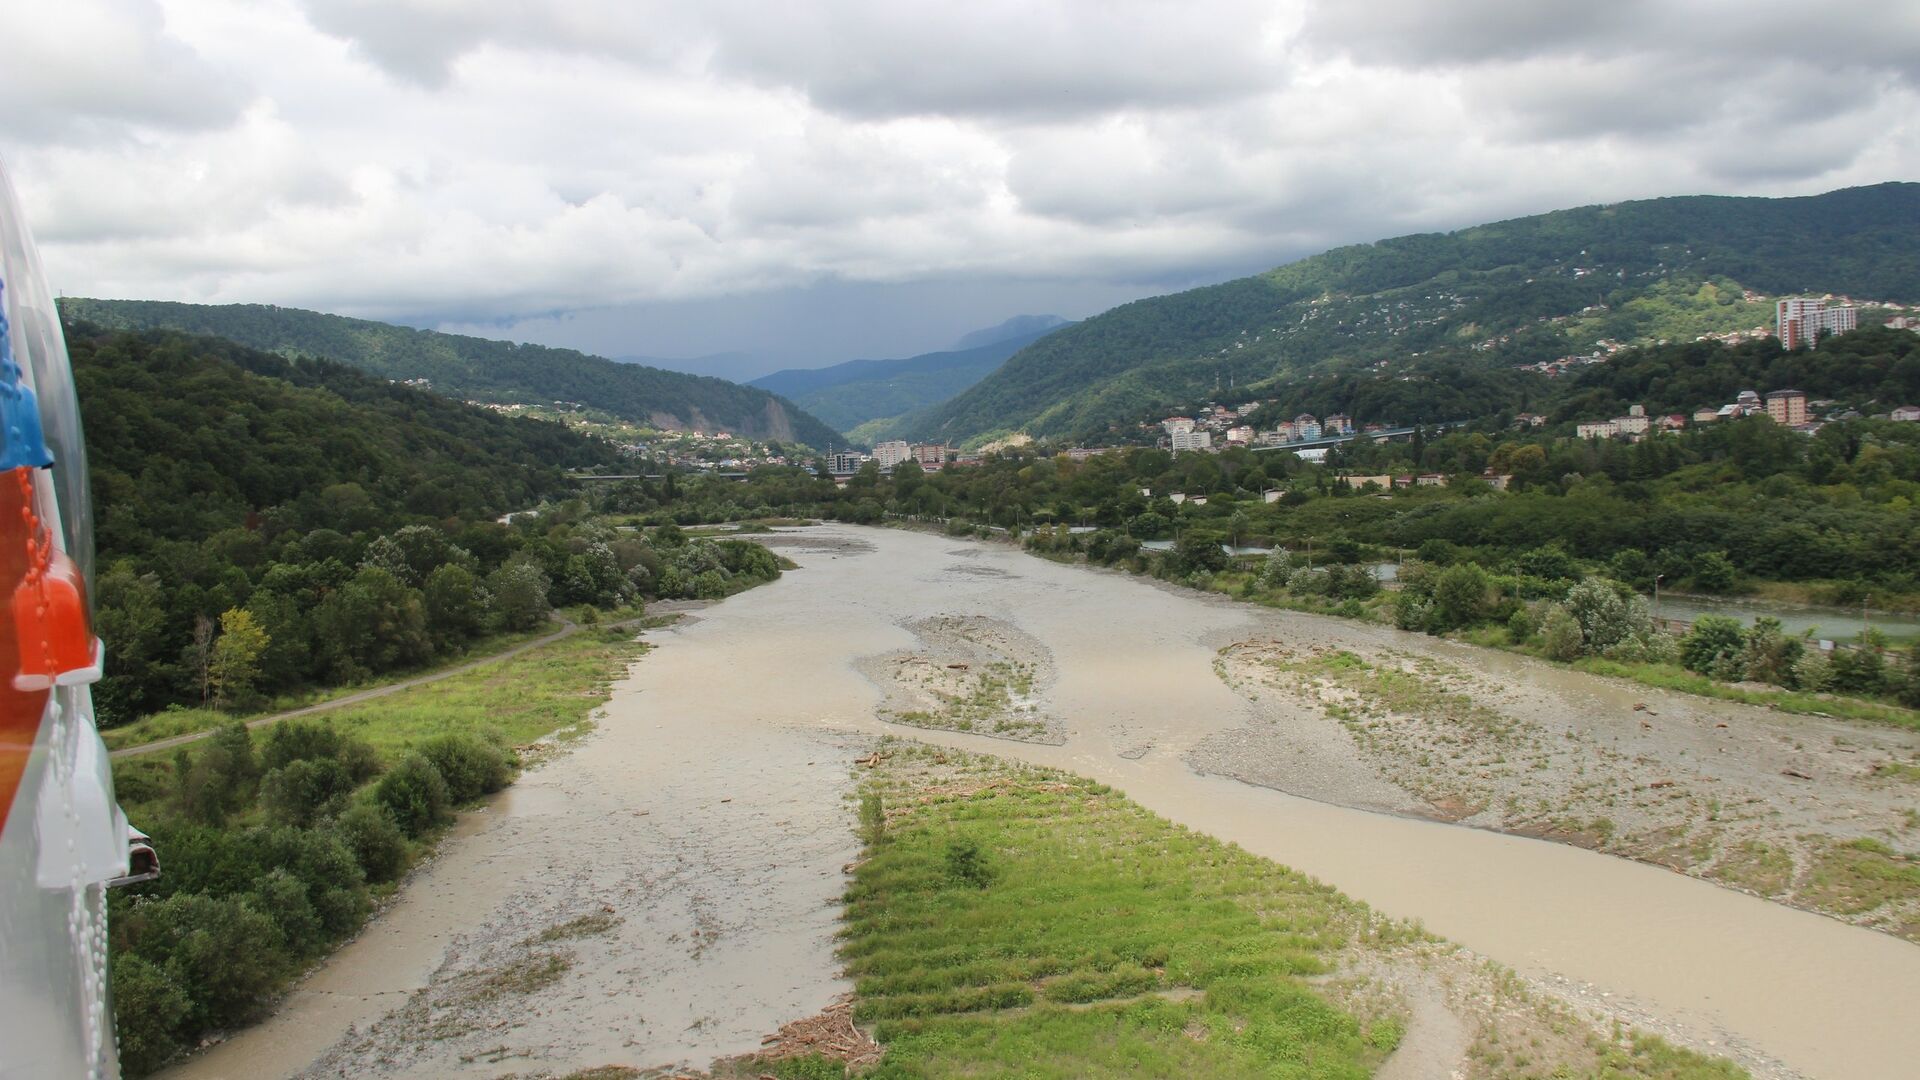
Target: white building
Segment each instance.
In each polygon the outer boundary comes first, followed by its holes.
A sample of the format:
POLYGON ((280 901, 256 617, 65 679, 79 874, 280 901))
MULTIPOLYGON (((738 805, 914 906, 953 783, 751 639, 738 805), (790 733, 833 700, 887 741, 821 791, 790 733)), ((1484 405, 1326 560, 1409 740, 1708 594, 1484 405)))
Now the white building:
POLYGON ((834 475, 847 476, 857 472, 861 465, 867 460, 866 456, 852 451, 835 451, 827 457, 828 470, 834 475))
POLYGON ((1212 449, 1212 433, 1208 431, 1197 431, 1190 430, 1171 432, 1171 450, 1177 453, 1185 451, 1206 451, 1212 449))
POLYGON ((911 458, 912 452, 910 445, 904 441, 896 440, 875 444, 873 458, 883 471, 911 458))
POLYGON ((1890 419, 1899 422, 1920 422, 1920 406, 1904 405, 1893 409, 1890 414, 1890 419))
POLYGON ((1231 428, 1226 432, 1226 442, 1234 444, 1247 444, 1253 441, 1254 433, 1252 427, 1243 425, 1231 428))
POLYGON ((1581 439, 1597 439, 1610 438, 1618 434, 1618 428, 1614 420, 1579 422, 1576 427, 1577 437, 1581 439))
POLYGON ((1195 421, 1188 417, 1171 417, 1162 421, 1161 426, 1169 436, 1193 432, 1195 426, 1195 421))
POLYGON ((1822 298, 1799 297, 1778 299, 1776 306, 1776 333, 1784 349, 1793 349, 1803 345, 1816 348, 1819 338, 1831 334, 1849 332, 1857 327, 1858 309, 1842 303, 1831 306, 1822 298))
POLYGON ((1292 425, 1296 440, 1302 441, 1320 438, 1322 433, 1322 426, 1318 420, 1310 414, 1301 414, 1295 418, 1292 425))

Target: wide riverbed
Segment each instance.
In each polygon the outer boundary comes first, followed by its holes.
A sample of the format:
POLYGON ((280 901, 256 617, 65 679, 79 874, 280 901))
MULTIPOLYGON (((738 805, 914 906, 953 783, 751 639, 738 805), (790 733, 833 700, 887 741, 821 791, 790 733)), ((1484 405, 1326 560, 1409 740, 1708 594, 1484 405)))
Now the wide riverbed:
POLYGON ((1184 756, 1207 735, 1247 723, 1249 705, 1215 675, 1216 650, 1250 635, 1297 641, 1392 641, 1507 680, 1550 680, 1556 693, 1614 701, 1620 688, 1576 674, 1372 627, 1244 606, 1030 557, 1008 547, 907 532, 832 526, 772 538, 801 568, 775 583, 721 603, 663 636, 610 701, 599 732, 575 752, 534 773, 452 840, 399 904, 301 989, 276 1018, 177 1071, 182 1076, 340 1075, 482 1075, 607 1064, 658 1065, 756 1049, 759 1035, 823 1007, 839 989, 831 959, 832 903, 850 847, 843 804, 850 734, 889 731, 1063 768, 1113 784, 1155 812, 1306 872, 1543 982, 1651 1019, 1705 1050, 1729 1049, 1765 1071, 1868 1080, 1912 1074, 1920 1055, 1920 947, 1663 870, 1554 843, 1331 805, 1192 771, 1184 756), (916 643, 906 625, 941 616, 991 619, 1044 646, 1054 678, 1037 693, 1068 734, 1059 747, 887 726, 872 718, 880 695, 855 664, 916 643), (624 920, 610 936, 573 942, 574 968, 508 1013, 465 1016, 445 989, 542 927, 604 905, 624 920))

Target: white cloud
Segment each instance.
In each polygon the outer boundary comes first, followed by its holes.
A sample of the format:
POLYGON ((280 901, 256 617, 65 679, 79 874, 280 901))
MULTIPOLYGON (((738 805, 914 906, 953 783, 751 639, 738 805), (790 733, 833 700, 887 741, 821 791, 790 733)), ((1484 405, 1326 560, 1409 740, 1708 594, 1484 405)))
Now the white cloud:
MULTIPOLYGON (((0 142, 60 288, 70 293, 285 303, 380 316, 488 320, 841 281, 1028 280, 1167 282, 1290 258, 1331 245, 1599 201, 1692 191, 1796 194, 1920 173, 1913 123, 1920 24, 1908 10, 1882 11, 1848 45, 1808 24, 1787 35, 1783 4, 1493 5, 1108 2, 824 2, 815 4, 370 0, 73 0, 0 21, 15 42, 0 72, 0 142)), ((1843 3, 1800 20, 1865 20, 1868 5, 1843 3)))
POLYGON ((121 137, 131 127, 189 130, 222 126, 237 118, 249 97, 243 80, 235 71, 217 66, 169 33, 155 0, 62 0, 52 5, 17 3, 0 6, 0 45, 6 54, 0 65, 0 137, 31 144, 121 137))

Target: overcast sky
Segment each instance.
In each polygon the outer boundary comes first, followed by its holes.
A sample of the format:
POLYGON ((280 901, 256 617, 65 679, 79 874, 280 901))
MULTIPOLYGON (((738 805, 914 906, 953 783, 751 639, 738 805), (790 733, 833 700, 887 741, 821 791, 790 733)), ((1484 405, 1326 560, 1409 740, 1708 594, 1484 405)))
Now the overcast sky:
POLYGON ((0 150, 25 203, 57 290, 75 295, 283 304, 629 354, 755 353, 766 367, 921 352, 1017 313, 1091 314, 1125 299, 1251 271, 1340 244, 1624 198, 1703 192, 1784 195, 1920 175, 1920 5, 1907 0, 1783 4, 1762 0, 1484 0, 1294 3, 996 0, 835 2, 587 0, 16 0, 0 8, 0 150))

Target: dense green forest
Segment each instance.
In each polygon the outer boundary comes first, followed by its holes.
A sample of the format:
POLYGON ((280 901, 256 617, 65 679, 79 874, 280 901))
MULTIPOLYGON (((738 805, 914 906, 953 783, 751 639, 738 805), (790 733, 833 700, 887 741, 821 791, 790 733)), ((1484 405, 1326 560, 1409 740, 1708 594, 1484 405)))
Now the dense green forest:
POLYGON ((1689 340, 1706 333, 1748 329, 1771 322, 1771 309, 1744 294, 1837 293, 1890 302, 1920 303, 1920 184, 1892 183, 1796 199, 1681 197, 1566 210, 1443 234, 1426 234, 1337 249, 1250 278, 1129 304, 1042 338, 965 393, 899 426, 905 437, 963 442, 1013 432, 1074 438, 1125 429, 1152 412, 1202 398, 1258 397, 1286 391, 1308 374, 1361 375, 1384 363, 1392 376, 1415 362, 1500 374, 1516 365, 1591 351, 1598 341, 1689 340))
POLYGON ((623 419, 667 429, 717 431, 804 444, 822 450, 846 444, 839 434, 795 406, 765 391, 724 380, 617 362, 571 350, 441 333, 297 309, 260 305, 199 305, 169 302, 62 298, 62 318, 129 330, 161 328, 218 336, 262 351, 337 360, 392 380, 427 379, 434 392, 458 399, 507 404, 584 403, 623 419))
POLYGON ((503 416, 392 383, 327 360, 292 360, 214 339, 158 331, 134 333, 74 327, 68 339, 86 423, 97 529, 96 626, 114 660, 94 695, 103 723, 122 723, 167 706, 212 703, 240 709, 283 691, 348 682, 458 654, 485 634, 538 628, 552 605, 618 606, 645 596, 722 594, 749 556, 704 542, 672 548, 671 558, 610 531, 499 524, 496 517, 570 495, 563 469, 618 465, 614 448, 551 423, 503 416))
POLYGON ((784 396, 832 426, 866 444, 892 437, 892 427, 909 413, 935 406, 980 381, 1022 348, 1057 328, 1051 326, 974 348, 924 354, 910 358, 890 360, 858 360, 823 368, 781 371, 752 380, 748 383, 784 396))

